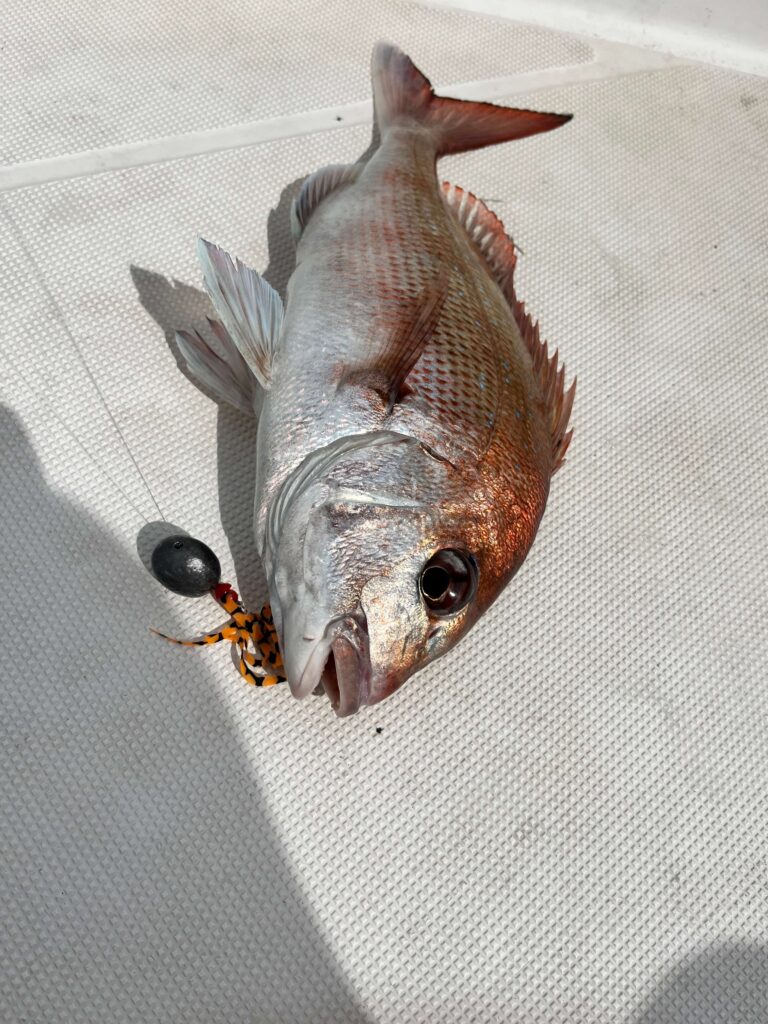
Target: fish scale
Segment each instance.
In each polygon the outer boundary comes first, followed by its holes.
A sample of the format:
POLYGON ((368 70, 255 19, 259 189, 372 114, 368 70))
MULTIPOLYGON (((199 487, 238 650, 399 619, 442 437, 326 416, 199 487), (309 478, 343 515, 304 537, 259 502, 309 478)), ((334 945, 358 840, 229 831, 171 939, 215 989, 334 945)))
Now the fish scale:
MULTIPOLYGON (((519 332, 505 301, 491 279, 475 281, 477 257, 454 224, 434 186, 434 166, 423 159, 405 175, 392 174, 386 167, 378 176, 367 172, 354 187, 362 194, 358 202, 363 212, 336 241, 340 255, 329 256, 337 269, 343 261, 345 283, 353 293, 366 297, 375 281, 375 295, 369 299, 373 311, 392 308, 394 317, 406 302, 418 295, 443 266, 448 266, 454 279, 464 287, 451 289, 439 324, 408 381, 419 400, 428 407, 428 415, 452 434, 470 439, 473 452, 486 451, 500 402, 499 348, 506 339, 495 327, 500 324, 510 338, 506 352, 514 360, 515 347, 522 349, 519 332), (478 385, 482 373, 486 384, 478 385)), ((334 219, 333 197, 328 199, 324 217, 334 219)), ((351 197, 347 194, 336 197, 336 202, 350 205, 351 197)), ((384 317, 384 338, 388 337, 392 327, 384 317)))

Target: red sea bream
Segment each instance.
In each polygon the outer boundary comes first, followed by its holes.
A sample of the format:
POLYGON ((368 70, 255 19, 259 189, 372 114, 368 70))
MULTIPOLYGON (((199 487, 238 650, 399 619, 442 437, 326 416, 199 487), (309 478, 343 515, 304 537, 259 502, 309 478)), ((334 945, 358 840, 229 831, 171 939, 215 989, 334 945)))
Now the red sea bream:
POLYGON ((193 373, 225 400, 259 415, 254 529, 291 690, 299 699, 323 691, 341 717, 384 699, 422 667, 449 651, 498 596, 527 556, 543 514, 552 475, 564 459, 573 394, 513 290, 514 249, 497 217, 473 194, 438 180, 437 158, 554 129, 570 117, 438 97, 407 55, 382 43, 374 50, 372 76, 380 146, 366 162, 325 167, 306 180, 291 212, 298 259, 283 302, 259 275, 206 241, 199 246, 205 284, 222 323, 215 343, 180 333, 178 344, 193 373))

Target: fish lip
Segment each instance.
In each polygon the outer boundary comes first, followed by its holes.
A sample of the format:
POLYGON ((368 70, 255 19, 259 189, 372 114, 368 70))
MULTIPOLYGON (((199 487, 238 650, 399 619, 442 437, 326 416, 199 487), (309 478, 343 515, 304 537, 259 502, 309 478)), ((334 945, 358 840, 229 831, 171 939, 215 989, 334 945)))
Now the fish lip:
POLYGON ((295 684, 289 679, 289 683, 293 696, 298 699, 302 699, 313 693, 320 683, 320 678, 326 664, 331 647, 331 639, 324 635, 316 644, 311 653, 298 680, 295 684))
POLYGON ((325 692, 338 717, 349 717, 370 700, 371 668, 367 622, 363 611, 336 617, 329 622, 322 637, 315 645, 296 685, 291 688, 294 696, 301 699, 314 692, 325 692), (333 653, 336 677, 331 677, 328 662, 333 653))
POLYGON ((321 682, 337 716, 345 718, 356 713, 362 705, 367 704, 370 698, 371 668, 368 632, 364 614, 358 613, 339 620, 330 627, 332 638, 330 650, 334 657, 334 676, 330 678, 328 663, 324 666, 321 682))

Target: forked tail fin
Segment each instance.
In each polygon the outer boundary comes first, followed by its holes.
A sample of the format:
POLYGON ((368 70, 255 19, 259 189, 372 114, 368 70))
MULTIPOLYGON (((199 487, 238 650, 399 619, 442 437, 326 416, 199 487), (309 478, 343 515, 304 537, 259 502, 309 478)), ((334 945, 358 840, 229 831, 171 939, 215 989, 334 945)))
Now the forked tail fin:
POLYGON ((418 123, 433 136, 437 156, 467 151, 551 130, 568 122, 572 116, 537 112, 500 106, 489 103, 460 100, 436 96, 428 79, 420 72, 407 55, 393 45, 379 42, 373 50, 372 71, 375 113, 382 138, 390 126, 401 124, 418 123))

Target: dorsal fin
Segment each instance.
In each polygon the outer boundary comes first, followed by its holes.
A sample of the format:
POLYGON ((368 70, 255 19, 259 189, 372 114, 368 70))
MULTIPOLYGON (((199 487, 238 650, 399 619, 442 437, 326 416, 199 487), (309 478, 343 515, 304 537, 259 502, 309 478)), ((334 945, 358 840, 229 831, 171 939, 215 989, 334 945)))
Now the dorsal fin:
POLYGON ((314 211, 329 194, 342 186, 354 182, 360 173, 363 165, 355 164, 335 164, 321 168, 309 176, 304 182, 291 207, 291 231, 294 242, 298 241, 314 211))
POLYGON ((573 431, 567 430, 576 390, 576 379, 574 378, 568 391, 564 391, 564 365, 558 371, 558 353, 556 349, 549 357, 547 342, 541 340, 538 325, 526 311, 523 303, 513 299, 511 306, 513 314, 532 359, 534 372, 538 379, 543 399, 549 415, 550 432, 552 441, 553 473, 563 464, 566 451, 570 443, 573 431))
POLYGON ((513 284, 516 255, 512 241, 505 233, 502 222, 479 198, 457 186, 445 182, 442 186, 444 199, 486 261, 493 277, 499 285, 506 298, 533 362, 533 366, 549 416, 554 467, 553 472, 561 466, 572 435, 567 429, 575 394, 576 383, 575 378, 568 391, 564 391, 564 366, 558 370, 558 350, 549 356, 547 343, 540 338, 539 328, 516 297, 513 284))
POLYGON ((489 265, 493 276, 508 299, 514 298, 513 283, 512 279, 516 263, 516 255, 513 243, 506 234, 502 222, 483 202, 471 193, 445 181, 442 185, 443 198, 489 265))

